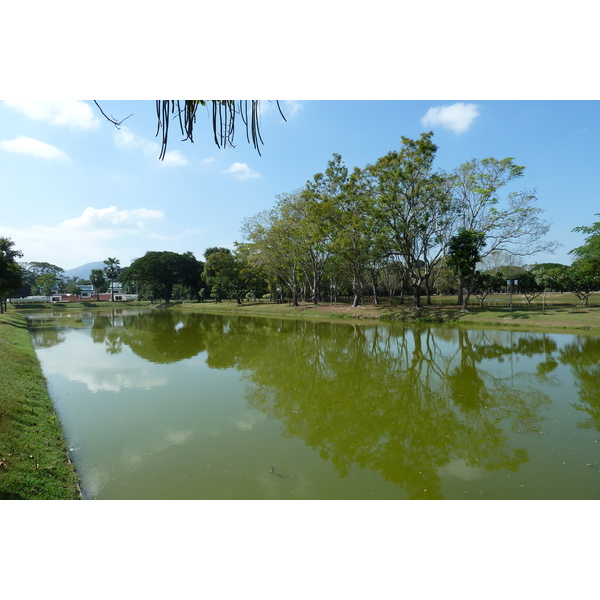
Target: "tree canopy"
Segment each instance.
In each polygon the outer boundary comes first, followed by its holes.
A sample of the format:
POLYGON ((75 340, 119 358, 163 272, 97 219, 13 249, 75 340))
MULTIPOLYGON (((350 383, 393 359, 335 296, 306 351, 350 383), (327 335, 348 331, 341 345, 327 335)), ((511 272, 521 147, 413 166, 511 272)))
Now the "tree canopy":
POLYGON ((0 314, 4 311, 8 294, 17 290, 22 286, 22 267, 15 261, 23 255, 21 251, 14 249, 14 243, 10 238, 0 237, 0 314))
POLYGON ((172 298, 174 285, 198 286, 197 277, 200 268, 200 264, 190 252, 183 254, 167 251, 149 251, 142 257, 135 260, 127 270, 122 279, 124 283, 140 283, 151 287, 150 293, 151 297, 162 297, 167 304, 172 298))

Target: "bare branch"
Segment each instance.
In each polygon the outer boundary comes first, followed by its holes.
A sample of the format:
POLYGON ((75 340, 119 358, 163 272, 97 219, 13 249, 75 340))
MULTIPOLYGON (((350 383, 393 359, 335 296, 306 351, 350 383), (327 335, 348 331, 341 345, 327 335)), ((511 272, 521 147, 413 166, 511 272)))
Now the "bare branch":
POLYGON ((96 105, 104 117, 110 122, 118 129, 120 129, 120 127, 125 120, 126 120, 133 115, 131 114, 124 118, 120 120, 118 120, 113 117, 108 117, 104 112, 99 103, 95 100, 94 101, 95 105, 96 105))

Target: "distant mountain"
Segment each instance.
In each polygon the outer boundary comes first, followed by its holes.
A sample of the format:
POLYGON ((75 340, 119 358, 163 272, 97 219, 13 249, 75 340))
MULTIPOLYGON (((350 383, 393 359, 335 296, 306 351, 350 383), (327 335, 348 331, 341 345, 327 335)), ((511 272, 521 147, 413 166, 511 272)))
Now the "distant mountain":
POLYGON ((81 279, 89 280, 90 274, 93 269, 103 269, 107 266, 103 261, 97 262, 88 263, 79 267, 65 271, 64 275, 68 277, 77 277, 81 279))

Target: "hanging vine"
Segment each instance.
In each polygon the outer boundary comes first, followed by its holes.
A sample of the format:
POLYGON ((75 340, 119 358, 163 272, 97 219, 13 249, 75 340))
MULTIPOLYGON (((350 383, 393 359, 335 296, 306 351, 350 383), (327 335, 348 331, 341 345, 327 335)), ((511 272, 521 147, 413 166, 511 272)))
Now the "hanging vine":
MULTIPOLYGON (((242 121, 246 130, 247 141, 252 144, 260 156, 260 145, 264 144, 260 131, 260 100, 156 100, 157 126, 156 136, 161 138, 160 160, 164 160, 167 150, 169 135, 169 128, 171 120, 178 119, 181 133, 184 137, 182 141, 194 142, 193 136, 196 123, 196 118, 199 107, 210 107, 214 140, 219 149, 227 146, 234 147, 235 129, 235 123, 238 116, 242 121)), ((98 102, 94 101, 103 116, 118 129, 127 118, 119 120, 105 113, 98 102)), ((282 118, 286 121, 280 106, 279 101, 275 101, 282 118)))
MULTIPOLYGON (((159 158, 163 160, 166 154, 169 134, 169 122, 174 115, 178 118, 181 133, 184 137, 182 141, 194 142, 193 135, 198 107, 206 107, 210 105, 211 111, 213 133, 215 144, 220 148, 227 146, 234 147, 236 118, 241 118, 246 130, 246 137, 249 144, 251 142, 260 155, 260 145, 264 144, 260 131, 260 101, 254 100, 249 101, 221 100, 156 100, 157 120, 157 136, 161 135, 162 140, 159 158)), ((276 101, 281 116, 285 120, 278 101, 276 101)))

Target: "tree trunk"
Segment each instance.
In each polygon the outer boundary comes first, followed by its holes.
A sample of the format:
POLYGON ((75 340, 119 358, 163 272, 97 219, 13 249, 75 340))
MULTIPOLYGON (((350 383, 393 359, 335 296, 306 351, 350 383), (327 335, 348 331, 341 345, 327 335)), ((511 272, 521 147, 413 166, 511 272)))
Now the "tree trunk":
POLYGON ((431 296, 431 283, 428 275, 425 279, 426 299, 426 305, 428 306, 432 305, 431 296))
POLYGON ((421 307, 420 294, 420 286, 418 283, 414 283, 413 286, 413 302, 412 309, 415 310, 419 309, 421 307))

